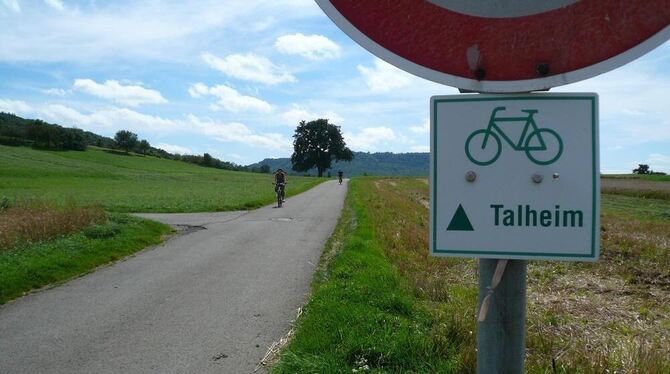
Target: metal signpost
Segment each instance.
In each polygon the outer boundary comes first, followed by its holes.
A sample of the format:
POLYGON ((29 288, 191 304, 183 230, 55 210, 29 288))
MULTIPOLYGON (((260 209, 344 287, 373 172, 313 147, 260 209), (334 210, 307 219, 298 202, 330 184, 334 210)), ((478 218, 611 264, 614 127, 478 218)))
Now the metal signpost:
POLYGON ((597 261, 599 252, 599 190, 598 99, 597 94, 533 94, 529 93, 583 80, 611 70, 638 58, 670 38, 670 0, 485 0, 479 1, 457 0, 315 0, 332 21, 359 44, 380 58, 412 74, 467 91, 482 93, 521 93, 527 94, 438 96, 431 99, 431 193, 430 254, 438 256, 478 257, 480 270, 477 345, 477 369, 479 373, 523 373, 525 350, 526 259, 580 261, 597 261))

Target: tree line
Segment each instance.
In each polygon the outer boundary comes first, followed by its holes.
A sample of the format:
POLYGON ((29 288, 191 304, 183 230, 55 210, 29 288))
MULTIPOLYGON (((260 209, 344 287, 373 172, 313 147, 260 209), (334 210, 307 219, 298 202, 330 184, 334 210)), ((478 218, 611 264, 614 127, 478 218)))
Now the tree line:
MULTIPOLYGON (((116 133, 113 139, 75 128, 67 128, 54 124, 50 124, 38 119, 25 119, 9 113, 0 112, 0 144, 14 146, 29 146, 40 149, 85 151, 88 145, 122 151, 126 154, 135 153, 186 162, 203 166, 229 170, 267 173, 271 172, 269 165, 247 167, 218 159, 207 153, 201 155, 187 155, 173 154, 159 148, 153 147, 146 139, 139 139, 137 134, 127 130, 121 130, 116 133)), ((295 130, 294 139, 294 151, 291 157, 292 169, 296 171, 307 171, 315 168, 320 178, 326 170, 331 168, 332 162, 353 160, 353 153, 345 144, 339 126, 332 124, 326 119, 318 119, 309 122, 301 121, 295 130)))
POLYGON ((160 148, 152 147, 147 140, 139 139, 136 133, 126 130, 117 131, 114 139, 76 128, 67 128, 54 124, 50 124, 38 119, 25 119, 10 113, 0 112, 0 144, 12 146, 29 146, 37 149, 54 150, 68 150, 85 151, 87 146, 96 146, 102 148, 122 151, 128 154, 132 152, 144 155, 186 162, 202 166, 228 170, 243 171, 247 169, 243 166, 218 159, 207 153, 201 155, 183 155, 170 153, 160 148))

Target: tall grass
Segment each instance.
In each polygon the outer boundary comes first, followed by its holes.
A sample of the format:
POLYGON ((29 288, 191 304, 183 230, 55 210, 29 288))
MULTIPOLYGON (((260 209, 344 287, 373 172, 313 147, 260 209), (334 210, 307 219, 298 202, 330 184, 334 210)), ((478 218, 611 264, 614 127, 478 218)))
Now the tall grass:
MULTIPOLYGON (((342 315, 354 309, 349 300, 372 304, 370 295, 410 293, 404 300, 412 303, 410 310, 427 312, 405 314, 407 323, 422 326, 421 335, 404 337, 401 341, 415 348, 417 358, 425 354, 432 357, 417 367, 412 361, 403 366, 378 365, 372 368, 374 372, 427 372, 442 360, 449 361, 452 372, 467 373, 476 371, 476 339, 477 265, 474 259, 438 258, 428 256, 428 185, 424 179, 385 179, 357 178, 351 186, 349 201, 355 208, 356 228, 339 240, 350 244, 364 228, 367 238, 352 249, 347 244, 331 263, 329 279, 316 286, 315 296, 307 308, 308 312, 295 333, 295 340, 286 352, 276 372, 325 372, 317 364, 318 358, 329 357, 333 367, 341 368, 337 353, 365 343, 368 335, 391 346, 399 337, 392 334, 376 337, 379 327, 362 323, 350 314, 340 320, 329 315, 333 310, 342 315), (378 268, 391 266, 400 279, 382 286, 364 280, 363 276, 378 277, 370 268, 378 268), (369 251, 380 251, 383 257, 371 266, 364 260, 346 268, 342 263, 344 258, 369 251), (320 338, 325 326, 343 336, 355 331, 359 339, 342 346, 320 338), (317 347, 309 344, 320 339, 329 343, 317 347), (365 298, 354 293, 366 290, 365 298)), ((526 372, 534 373, 670 373, 670 214, 670 201, 621 196, 603 195, 601 257, 597 263, 546 261, 530 261, 528 268, 528 299, 526 372)), ((356 362, 349 360, 349 372, 356 362)))
POLYGON ((0 212, 0 250, 6 250, 16 247, 49 240, 72 234, 77 232, 92 224, 99 224, 105 222, 106 214, 102 207, 98 206, 80 207, 73 200, 61 205, 41 200, 21 200, 9 205, 0 212))

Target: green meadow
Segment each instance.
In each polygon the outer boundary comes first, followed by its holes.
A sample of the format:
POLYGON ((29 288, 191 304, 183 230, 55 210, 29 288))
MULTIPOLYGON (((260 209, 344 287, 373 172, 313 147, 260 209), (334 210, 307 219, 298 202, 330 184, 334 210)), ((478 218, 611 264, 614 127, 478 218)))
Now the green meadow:
MULTIPOLYGON (((56 202, 75 201, 80 205, 101 204, 107 211, 120 212, 189 212, 239 210, 255 208, 271 203, 275 200, 271 174, 262 174, 230 171, 203 167, 182 162, 132 154, 125 155, 91 147, 86 152, 72 151, 44 151, 21 147, 0 146, 0 197, 5 196, 11 200, 40 199, 56 202)), ((318 184, 322 180, 306 177, 289 177, 286 191, 289 196, 302 192, 318 184)))

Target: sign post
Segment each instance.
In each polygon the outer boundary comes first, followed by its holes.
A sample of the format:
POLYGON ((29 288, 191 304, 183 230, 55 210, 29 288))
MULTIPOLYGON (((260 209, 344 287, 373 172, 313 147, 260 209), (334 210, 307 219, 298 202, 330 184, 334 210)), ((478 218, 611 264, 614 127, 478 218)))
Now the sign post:
MULTIPOLYGON (((523 373, 525 350, 526 260, 597 261, 599 253, 599 197, 598 98, 596 94, 457 95, 431 98, 431 192, 430 254, 438 256, 480 257, 477 369, 479 373, 523 373)), ((412 74, 458 88, 463 92, 510 93, 539 91, 583 80, 617 68, 645 54, 670 38, 670 7, 667 0, 628 1, 618 0, 501 0, 479 1, 451 0, 395 0, 391 2, 374 0, 315 0, 325 13, 351 38, 380 58, 412 74)))
MULTIPOLYGON (((477 373, 524 373, 526 319, 526 260, 509 260, 504 271, 504 275, 495 289, 495 297, 490 298, 486 318, 479 320, 477 334, 477 373)), ((479 305, 483 305, 484 299, 489 295, 490 281, 494 276, 499 260, 485 259, 479 259, 479 305)))

